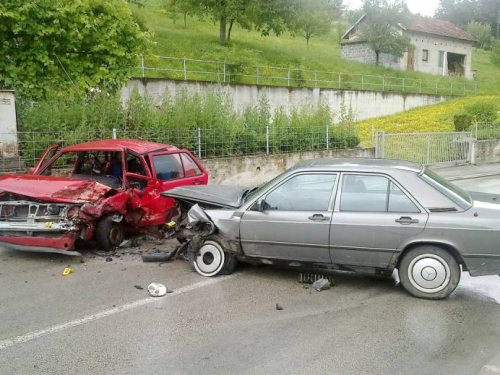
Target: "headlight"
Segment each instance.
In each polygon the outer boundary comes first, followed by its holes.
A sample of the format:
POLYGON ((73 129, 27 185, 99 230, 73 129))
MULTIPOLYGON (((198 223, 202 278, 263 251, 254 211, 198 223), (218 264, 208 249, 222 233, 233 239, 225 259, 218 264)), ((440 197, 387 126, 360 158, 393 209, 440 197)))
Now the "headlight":
POLYGON ((54 216, 59 215, 60 211, 60 207, 56 205, 48 205, 46 210, 48 214, 54 216))

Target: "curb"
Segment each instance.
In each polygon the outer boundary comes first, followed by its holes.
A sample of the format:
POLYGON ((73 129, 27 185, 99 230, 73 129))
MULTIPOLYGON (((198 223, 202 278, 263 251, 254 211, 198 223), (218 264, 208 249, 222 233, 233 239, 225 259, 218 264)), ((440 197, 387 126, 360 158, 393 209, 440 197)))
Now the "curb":
POLYGON ((500 172, 491 172, 487 173, 483 173, 471 175, 459 176, 454 176, 448 177, 442 176, 444 177, 448 180, 451 181, 455 181, 473 179, 487 177, 495 176, 500 175, 500 172))

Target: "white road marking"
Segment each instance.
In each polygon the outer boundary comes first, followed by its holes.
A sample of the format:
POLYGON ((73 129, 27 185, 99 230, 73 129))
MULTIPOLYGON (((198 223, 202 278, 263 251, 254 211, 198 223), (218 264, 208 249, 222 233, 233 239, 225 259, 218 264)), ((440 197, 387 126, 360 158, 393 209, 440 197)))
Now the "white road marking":
POLYGON ((34 331, 26 334, 0 341, 0 350, 6 349, 15 345, 27 342, 41 337, 91 322, 126 311, 171 297, 207 286, 226 280, 235 276, 234 275, 220 277, 207 279, 203 281, 182 287, 177 289, 163 297, 151 297, 143 299, 106 310, 74 320, 64 323, 55 325, 38 331, 34 331))

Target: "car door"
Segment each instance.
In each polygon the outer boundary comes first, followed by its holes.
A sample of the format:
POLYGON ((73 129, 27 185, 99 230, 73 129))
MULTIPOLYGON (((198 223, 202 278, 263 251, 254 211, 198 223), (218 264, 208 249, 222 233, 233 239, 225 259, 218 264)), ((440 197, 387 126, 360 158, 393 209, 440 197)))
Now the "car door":
POLYGON ((248 256, 312 262, 330 263, 328 245, 329 227, 332 213, 331 208, 332 196, 337 180, 337 173, 328 173, 312 172, 293 175, 267 191, 263 197, 264 201, 262 213, 252 207, 243 214, 240 224, 240 235, 243 251, 248 256))
POLYGON ((330 228, 330 254, 332 263, 339 264, 385 268, 401 243, 408 238, 416 235, 424 230, 428 217, 427 212, 394 180, 387 175, 343 173, 335 201, 335 207, 330 228))

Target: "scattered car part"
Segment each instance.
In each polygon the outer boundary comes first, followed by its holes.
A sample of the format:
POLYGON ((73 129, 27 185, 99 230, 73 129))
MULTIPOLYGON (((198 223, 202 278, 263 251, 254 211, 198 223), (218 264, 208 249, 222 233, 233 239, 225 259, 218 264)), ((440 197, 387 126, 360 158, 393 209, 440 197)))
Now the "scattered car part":
POLYGON ((313 288, 317 291, 321 291, 330 289, 331 286, 329 281, 326 279, 322 278, 317 280, 312 284, 312 288, 313 288))
POLYGON ((167 262, 171 260, 174 256, 176 254, 173 252, 168 252, 164 253, 146 253, 141 255, 142 261, 145 262, 167 262))
POLYGON ((158 283, 152 283, 148 286, 148 290, 151 296, 156 297, 161 297, 167 294, 167 289, 165 285, 158 283))

